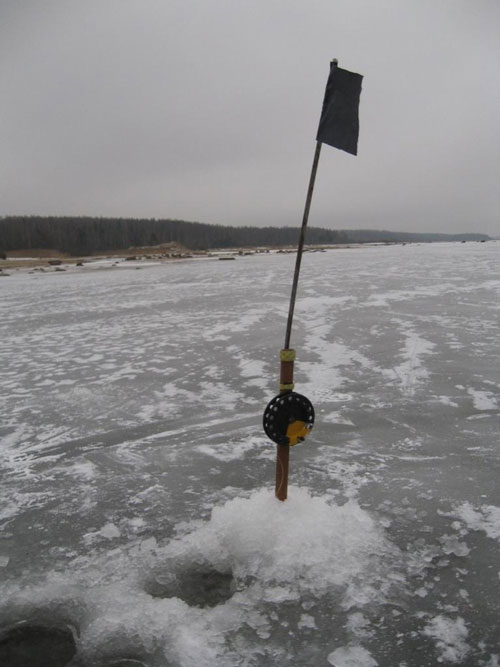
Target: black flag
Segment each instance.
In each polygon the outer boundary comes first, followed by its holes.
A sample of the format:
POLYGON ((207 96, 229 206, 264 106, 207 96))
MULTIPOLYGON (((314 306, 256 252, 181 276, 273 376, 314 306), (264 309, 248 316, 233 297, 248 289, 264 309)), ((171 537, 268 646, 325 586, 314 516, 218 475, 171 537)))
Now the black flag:
POLYGON ((325 92, 321 117, 316 138, 318 142, 324 143, 357 156, 357 146, 359 130, 359 121, 358 114, 359 100, 361 91, 362 75, 338 68, 335 60, 331 65, 330 73, 325 92))

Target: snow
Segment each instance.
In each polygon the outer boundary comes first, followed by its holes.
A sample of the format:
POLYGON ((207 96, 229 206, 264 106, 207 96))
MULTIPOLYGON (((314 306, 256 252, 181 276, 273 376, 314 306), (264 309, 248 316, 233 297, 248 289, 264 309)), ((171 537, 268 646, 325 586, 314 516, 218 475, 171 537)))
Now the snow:
POLYGON ((398 356, 403 359, 402 363, 394 366, 391 370, 385 371, 389 378, 394 376, 400 384, 402 392, 408 396, 414 396, 418 384, 422 383, 428 376, 428 372, 424 360, 426 355, 432 354, 435 344, 417 335, 408 324, 395 319, 393 321, 401 326, 402 333, 404 334, 404 342, 398 356))
POLYGON ((302 614, 299 621, 298 626, 299 630, 305 629, 316 630, 317 628, 316 623, 314 617, 308 614, 302 614))
POLYGON ((468 388, 467 392, 472 398, 474 407, 478 410, 495 410, 498 408, 498 404, 497 400, 492 392, 486 391, 475 390, 471 388, 468 388))
POLYGON ((468 501, 458 506, 452 515, 458 517, 470 530, 477 531, 484 531, 489 538, 500 541, 500 507, 491 505, 482 505, 475 509, 468 501))
MULTIPOLYGON (((35 607, 53 606, 64 609, 77 602, 86 609, 87 620, 80 627, 84 655, 91 656, 123 648, 123 643, 149 650, 160 642, 166 655, 180 653, 183 665, 231 664, 229 657, 224 658, 218 639, 221 633, 230 636, 248 625, 263 639, 272 637, 273 624, 270 612, 255 605, 265 601, 276 609, 307 598, 316 600, 329 592, 344 597, 342 605, 366 604, 366 589, 358 591, 359 579, 369 583, 372 597, 383 599, 385 582, 390 570, 393 548, 372 518, 353 501, 338 506, 299 487, 292 486, 288 503, 279 502, 269 489, 259 489, 246 498, 236 498, 214 508, 208 522, 193 526, 184 536, 160 546, 152 537, 127 554, 118 549, 95 557, 91 569, 79 567, 78 559, 66 574, 51 574, 45 585, 18 590, 12 597, 10 613, 19 613, 28 596, 35 607), (178 567, 185 568, 207 564, 216 572, 231 572, 236 584, 236 592, 232 598, 214 609, 203 610, 189 606, 174 596, 163 599, 152 598, 142 590, 142 575, 153 563, 156 572, 178 567)), ((117 526, 108 522, 96 533, 84 535, 86 541, 102 538, 110 540, 121 536, 117 526)), ((299 632, 317 629, 315 616, 301 612, 297 625, 299 632)))
POLYGON ((345 647, 340 647, 328 655, 328 662, 335 667, 375 667, 379 664, 371 655, 368 651, 361 646, 349 646, 345 647))
POLYGON ((463 618, 459 617, 453 619, 442 615, 438 615, 430 620, 424 629, 423 634, 435 640, 437 649, 439 654, 437 662, 457 663, 466 657, 469 652, 470 648, 466 641, 469 633, 463 618))
POLYGON ((280 599, 295 598, 297 592, 319 596, 336 589, 343 589, 350 597, 342 602, 349 607, 355 605, 354 592, 356 578, 362 574, 369 575, 373 586, 384 584, 387 571, 382 562, 384 558, 391 559, 394 549, 387 543, 381 530, 366 511, 362 510, 353 499, 341 506, 333 505, 325 498, 313 496, 307 489, 291 486, 289 490, 289 499, 285 504, 274 497, 274 492, 268 489, 257 490, 248 498, 237 498, 213 509, 210 521, 178 542, 173 542, 167 550, 177 557, 205 558, 217 569, 230 569, 235 577, 242 579, 250 576, 256 580, 256 586, 271 584, 282 588, 280 599))

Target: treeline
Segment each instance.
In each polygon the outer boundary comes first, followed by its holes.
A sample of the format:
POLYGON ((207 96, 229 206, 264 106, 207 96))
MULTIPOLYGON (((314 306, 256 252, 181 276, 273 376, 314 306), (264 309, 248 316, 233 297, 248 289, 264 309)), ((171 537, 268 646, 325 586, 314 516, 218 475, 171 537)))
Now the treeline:
MULTIPOLYGON (((148 219, 73 217, 7 216, 0 219, 0 253, 16 250, 51 249, 77 256, 82 256, 114 250, 124 250, 132 247, 153 246, 174 242, 193 250, 203 250, 215 248, 276 246, 297 245, 299 231, 298 227, 236 227, 168 219, 148 219)), ((335 230, 312 227, 307 230, 307 243, 312 245, 348 243, 463 240, 488 240, 488 236, 480 234, 447 235, 441 234, 417 234, 367 230, 335 230)))
POLYGON ((491 237, 485 234, 477 233, 446 234, 442 233, 425 233, 397 232, 378 230, 361 229, 347 231, 351 243, 366 243, 387 242, 385 243, 417 242, 474 241, 482 241, 491 240, 491 237))

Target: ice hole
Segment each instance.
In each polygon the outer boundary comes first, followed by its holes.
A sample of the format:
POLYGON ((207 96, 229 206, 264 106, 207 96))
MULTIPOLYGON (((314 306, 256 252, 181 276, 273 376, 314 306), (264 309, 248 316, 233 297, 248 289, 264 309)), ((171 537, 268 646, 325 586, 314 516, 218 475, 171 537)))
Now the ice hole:
POLYGON ((201 607, 214 607, 226 601, 232 597, 235 591, 235 582, 231 572, 222 572, 215 569, 210 565, 206 564, 201 565, 197 564, 182 569, 178 568, 168 572, 157 572, 146 582, 145 591, 154 597, 160 598, 177 597, 190 606, 201 607))
POLYGON ((0 631, 0 665, 11 667, 48 667, 67 667, 76 653, 76 646, 72 631, 69 627, 54 627, 22 623, 0 631))

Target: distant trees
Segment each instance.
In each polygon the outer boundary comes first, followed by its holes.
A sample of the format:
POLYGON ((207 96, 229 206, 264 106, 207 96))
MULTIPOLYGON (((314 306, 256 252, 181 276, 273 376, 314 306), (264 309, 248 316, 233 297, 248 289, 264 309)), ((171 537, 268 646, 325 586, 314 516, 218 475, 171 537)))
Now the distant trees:
MULTIPOLYGON (((194 250, 216 248, 292 245, 297 244, 299 229, 290 227, 278 228, 235 227, 173 220, 72 217, 9 216, 0 219, 0 246, 6 251, 20 249, 53 249, 75 255, 84 255, 139 246, 152 246, 174 242, 194 250)), ((342 235, 336 231, 311 228, 308 232, 308 242, 313 243, 336 243, 342 235)))
MULTIPOLYGON (((3 253, 14 250, 53 249, 74 255, 85 255, 140 246, 152 246, 175 242, 193 250, 203 250, 214 248, 272 246, 296 246, 300 230, 296 227, 236 227, 168 219, 151 219, 76 217, 7 216, 0 219, 0 247, 3 253)), ((417 234, 368 230, 335 230, 312 227, 307 230, 307 243, 313 245, 347 243, 460 240, 488 240, 489 236, 478 234, 449 235, 437 234, 417 234)))

